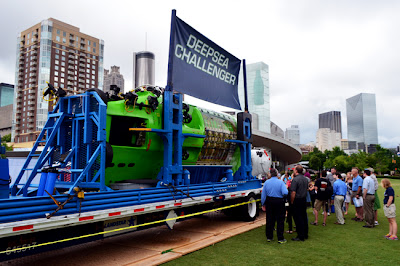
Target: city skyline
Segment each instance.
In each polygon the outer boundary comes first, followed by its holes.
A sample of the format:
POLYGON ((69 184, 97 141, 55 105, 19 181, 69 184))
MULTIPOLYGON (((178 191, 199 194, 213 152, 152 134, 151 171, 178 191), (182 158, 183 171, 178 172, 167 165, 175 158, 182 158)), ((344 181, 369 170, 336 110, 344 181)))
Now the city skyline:
MULTIPOLYGON (((240 58, 245 58, 248 63, 262 61, 270 66, 271 119, 281 127, 286 128, 293 124, 299 124, 301 131, 301 143, 306 143, 315 139, 315 133, 318 128, 318 113, 334 110, 342 111, 342 135, 347 136, 347 125, 345 107, 345 99, 362 92, 376 93, 379 141, 385 147, 396 147, 400 142, 398 133, 400 126, 391 122, 396 120, 396 105, 400 100, 400 96, 397 92, 398 78, 395 69, 400 67, 400 60, 392 60, 398 56, 397 48, 400 40, 396 34, 400 19, 397 14, 400 9, 400 3, 393 1, 387 1, 383 4, 371 1, 345 1, 335 1, 335 3, 326 3, 322 1, 297 1, 291 4, 280 1, 259 2, 251 5, 243 5, 222 1, 217 3, 213 2, 213 9, 208 8, 206 1, 204 6, 194 9, 180 1, 158 2, 156 10, 153 3, 115 1, 111 4, 105 1, 87 2, 71 1, 69 5, 48 1, 39 1, 40 5, 29 1, 12 2, 7 0, 2 6, 4 12, 0 20, 3 25, 12 25, 1 29, 2 39, 0 46, 0 82, 15 84, 14 72, 16 55, 15 46, 15 37, 17 33, 42 20, 51 17, 80 27, 82 31, 103 38, 107 44, 105 51, 105 68, 118 64, 124 71, 125 87, 132 88, 132 52, 147 50, 154 52, 157 58, 156 71, 156 85, 165 86, 166 81, 171 10, 175 8, 180 17, 230 52, 240 58), (100 12, 108 13, 108 20, 98 20, 96 15, 100 12), (222 31, 215 25, 227 23, 231 26, 222 31), (150 11, 158 19, 149 21, 147 16, 150 11), (144 11, 131 16, 131 9, 144 11), (216 19, 204 20, 205 15, 216 19), (235 17, 244 17, 244 20, 236 20, 235 17), (79 2, 80 9, 73 8, 79 2), (130 32, 121 36, 120 32, 130 32), (85 10, 96 10, 89 13, 85 10), (254 9, 254 5, 260 6, 254 9)), ((206 104, 208 108, 222 110, 226 108, 206 104)), ((204 106, 201 101, 187 99, 204 106)))

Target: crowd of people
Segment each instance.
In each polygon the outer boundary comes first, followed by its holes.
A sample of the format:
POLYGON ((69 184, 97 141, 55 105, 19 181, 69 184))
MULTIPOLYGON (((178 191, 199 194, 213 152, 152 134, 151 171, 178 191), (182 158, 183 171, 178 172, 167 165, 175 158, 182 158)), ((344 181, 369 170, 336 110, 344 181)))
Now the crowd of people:
MULTIPOLYGON (((378 210, 381 206, 377 192, 379 184, 372 168, 365 169, 361 176, 358 168, 354 167, 350 172, 341 174, 333 167, 330 172, 322 171, 316 180, 312 180, 310 174, 304 171, 302 165, 297 165, 291 175, 286 171, 281 177, 276 169, 271 169, 269 177, 264 183, 261 198, 262 208, 266 213, 266 235, 268 243, 273 241, 273 233, 276 225, 278 243, 282 244, 288 241, 284 238, 285 218, 288 225, 287 233, 291 235, 294 231, 293 220, 294 220, 297 236, 292 238, 292 241, 304 241, 308 239, 309 225, 315 226, 319 225, 319 214, 322 209, 323 215, 322 226, 327 226, 327 216, 334 212, 336 216, 336 225, 345 226, 345 218, 351 203, 355 206, 355 216, 352 220, 365 223, 363 228, 372 228, 379 224, 377 217, 378 210), (308 204, 313 208, 314 221, 308 222, 307 209, 308 204)), ((385 190, 383 204, 384 213, 389 223, 389 233, 383 237, 392 240, 398 240, 397 233, 395 194, 389 179, 382 179, 381 184, 385 190)))

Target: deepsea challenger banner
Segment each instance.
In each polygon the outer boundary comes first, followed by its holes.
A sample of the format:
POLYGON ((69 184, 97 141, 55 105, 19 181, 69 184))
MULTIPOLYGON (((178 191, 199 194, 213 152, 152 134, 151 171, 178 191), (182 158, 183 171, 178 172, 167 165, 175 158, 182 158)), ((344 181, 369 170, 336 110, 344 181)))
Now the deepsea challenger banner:
POLYGON ((172 81, 173 89, 178 91, 206 101, 222 105, 236 109, 241 109, 238 95, 238 78, 241 61, 201 34, 193 28, 177 17, 175 17, 175 33, 174 37, 172 61, 173 66, 172 77, 172 81))

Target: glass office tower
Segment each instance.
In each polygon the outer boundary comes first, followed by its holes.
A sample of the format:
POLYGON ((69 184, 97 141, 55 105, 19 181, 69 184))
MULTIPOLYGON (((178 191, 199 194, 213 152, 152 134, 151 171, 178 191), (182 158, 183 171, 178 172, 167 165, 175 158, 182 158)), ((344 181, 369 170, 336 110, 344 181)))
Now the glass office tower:
MULTIPOLYGON (((249 112, 258 114, 258 130, 268 133, 270 133, 270 106, 269 83, 269 69, 268 65, 262 62, 255 63, 246 65, 247 78, 248 98, 249 112)), ((244 96, 243 73, 240 73, 239 84, 239 97, 242 110, 244 110, 244 96)))
POLYGON ((376 111, 376 103, 375 94, 366 93, 362 93, 349 98, 346 101, 347 120, 348 132, 348 141, 356 141, 357 145, 357 149, 361 149, 365 150, 365 146, 372 144, 378 144, 377 116, 376 111))
POLYGON ((328 128, 342 135, 341 120, 341 112, 339 111, 332 111, 328 112, 319 114, 319 127, 320 129, 324 128, 328 128))

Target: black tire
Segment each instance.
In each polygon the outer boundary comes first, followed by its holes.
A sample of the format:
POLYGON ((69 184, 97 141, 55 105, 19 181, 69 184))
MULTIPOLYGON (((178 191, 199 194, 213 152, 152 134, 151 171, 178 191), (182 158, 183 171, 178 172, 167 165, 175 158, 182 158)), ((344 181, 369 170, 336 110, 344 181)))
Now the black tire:
POLYGON ((91 92, 93 91, 97 92, 97 93, 103 101, 105 105, 106 104, 107 106, 108 99, 107 94, 103 91, 96 88, 91 88, 93 89, 89 89, 85 91, 91 92))
POLYGON ((244 202, 248 202, 250 201, 252 202, 241 206, 240 207, 239 209, 241 218, 245 221, 254 221, 257 217, 259 214, 260 207, 260 203, 259 201, 255 201, 258 199, 254 193, 250 193, 245 199, 244 202))

